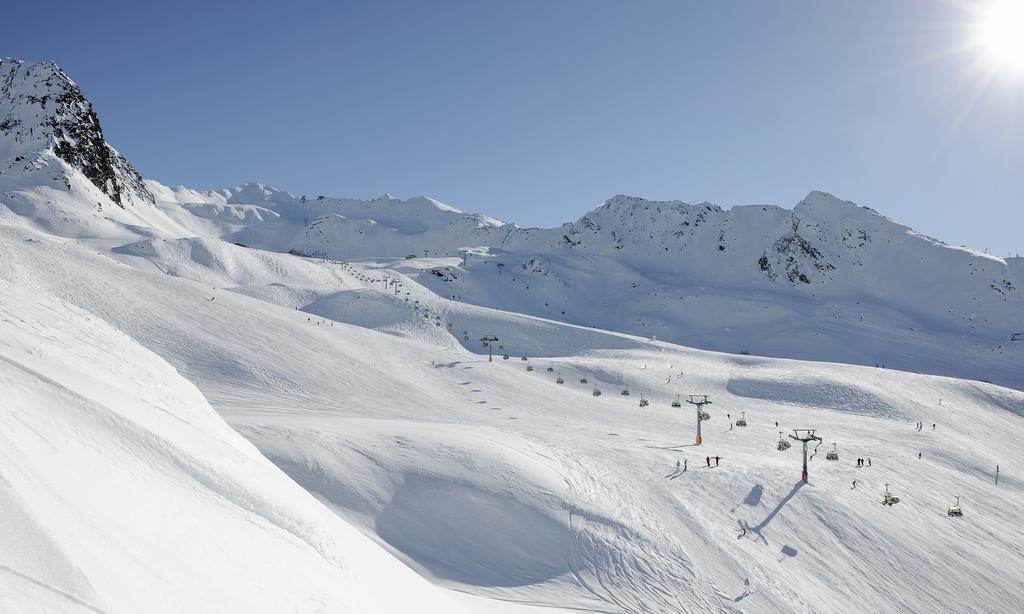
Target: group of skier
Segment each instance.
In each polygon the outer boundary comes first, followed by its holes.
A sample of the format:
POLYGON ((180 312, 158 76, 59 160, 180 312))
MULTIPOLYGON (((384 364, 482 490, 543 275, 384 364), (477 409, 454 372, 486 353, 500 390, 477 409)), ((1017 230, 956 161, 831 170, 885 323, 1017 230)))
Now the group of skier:
POLYGON ((871 461, 870 456, 866 459, 862 457, 857 459, 857 467, 860 468, 865 466, 871 467, 871 461), (866 465, 865 464, 865 459, 866 461, 866 465))

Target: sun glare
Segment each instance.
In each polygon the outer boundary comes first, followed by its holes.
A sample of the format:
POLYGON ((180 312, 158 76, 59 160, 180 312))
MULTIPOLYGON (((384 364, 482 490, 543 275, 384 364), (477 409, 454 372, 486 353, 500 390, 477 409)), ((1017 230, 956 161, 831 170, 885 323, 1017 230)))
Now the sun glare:
POLYGON ((980 41, 997 63, 1010 66, 1019 69, 1024 69, 1024 0, 995 0, 987 9, 980 25, 979 32, 980 41))

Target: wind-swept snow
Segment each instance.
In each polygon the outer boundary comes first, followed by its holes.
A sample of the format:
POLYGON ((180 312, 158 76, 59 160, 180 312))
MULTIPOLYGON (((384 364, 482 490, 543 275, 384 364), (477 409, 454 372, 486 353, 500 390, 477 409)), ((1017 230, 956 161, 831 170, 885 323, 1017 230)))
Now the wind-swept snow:
POLYGON ((0 281, 0 384, 5 392, 0 410, 0 510, 0 610, 7 612, 139 612, 426 611, 450 612, 454 604, 329 512, 274 467, 218 417, 196 389, 159 358, 93 315, 43 294, 0 281))

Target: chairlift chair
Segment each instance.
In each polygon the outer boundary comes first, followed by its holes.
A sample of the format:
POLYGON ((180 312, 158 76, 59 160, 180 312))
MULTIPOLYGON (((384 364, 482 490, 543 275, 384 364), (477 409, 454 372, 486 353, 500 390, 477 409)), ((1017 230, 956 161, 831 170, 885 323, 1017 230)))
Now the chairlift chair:
POLYGON ((707 421, 711 419, 711 417, 709 413, 704 411, 700 411, 699 414, 700 420, 705 421, 707 421))
POLYGON ((1024 333, 1015 333, 1011 334, 1011 341, 1019 341, 1024 340, 1024 333))
POLYGON ((950 506, 947 511, 947 515, 951 517, 962 517, 963 515, 960 505, 959 500, 960 498, 957 494, 956 498, 956 502, 954 506, 950 506))
POLYGON ((507 354, 503 354, 503 360, 509 360, 510 357, 509 354, 505 353, 507 354))
POLYGON ((464 334, 463 337, 464 341, 469 341, 470 339, 470 337, 468 335, 464 334))
POLYGON ((580 384, 587 384, 588 382, 588 378, 585 376, 580 379, 580 384))
POLYGON ((549 365, 546 370, 548 372, 554 372, 554 370, 553 366, 549 365))
POLYGON ((741 418, 737 419, 735 423, 736 427, 746 427, 747 423, 745 419, 745 412, 742 412, 742 414, 741 418))
POLYGON ((624 396, 629 396, 630 394, 628 388, 624 388, 621 392, 621 395, 624 396))
POLYGON ((674 408, 680 408, 681 406, 679 395, 677 395, 675 399, 671 402, 671 407, 674 408))
POLYGON ((649 406, 649 402, 647 399, 643 398, 643 394, 641 396, 639 404, 640 408, 649 406))
POLYGON ((892 506, 900 502, 900 498, 893 495, 889 492, 889 485, 887 482, 885 485, 885 491, 882 503, 884 505, 892 506))
POLYGON ((836 449, 837 445, 835 442, 833 445, 833 450, 826 453, 826 460, 833 461, 839 461, 839 456, 836 449))
POLYGON ((527 361, 528 359, 526 355, 524 355, 521 357, 521 361, 527 361))
POLYGON ((595 387, 592 394, 593 394, 594 397, 598 397, 602 395, 601 390, 595 387))
POLYGON ((559 375, 558 377, 557 375, 556 382, 558 384, 564 384, 564 379, 559 375))
POLYGON ((526 370, 526 371, 530 372, 534 371, 534 369, 532 365, 527 365, 526 370))
POLYGON ((778 451, 784 451, 790 449, 791 445, 789 441, 783 437, 783 432, 779 431, 780 438, 777 447, 778 451))

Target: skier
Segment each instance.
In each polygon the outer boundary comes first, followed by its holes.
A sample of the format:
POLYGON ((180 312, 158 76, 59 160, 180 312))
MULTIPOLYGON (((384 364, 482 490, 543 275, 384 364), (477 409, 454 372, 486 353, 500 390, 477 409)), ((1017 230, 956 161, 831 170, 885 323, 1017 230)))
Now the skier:
POLYGON ((739 537, 741 538, 746 536, 747 532, 747 528, 746 526, 742 526, 741 529, 741 533, 739 537))
POLYGON ((868 457, 867 462, 867 466, 870 467, 871 465, 871 461, 870 457, 868 457))
POLYGON ((933 432, 936 428, 936 425, 937 424, 933 423, 933 432))
POLYGON ((920 451, 918 455, 919 460, 921 459, 922 455, 922 454, 920 451))
POLYGON ((733 425, 734 424, 730 423, 730 427, 729 429, 730 431, 733 430, 733 425))
POLYGON ((720 458, 721 457, 718 456, 714 457, 716 462, 715 466, 717 467, 719 464, 720 458))
POLYGON ((853 480, 852 484, 852 488, 850 489, 856 489, 856 480, 853 480))
POLYGON ((745 578, 744 582, 745 590, 745 594, 749 594, 750 592, 750 585, 749 578, 745 578))
POLYGON ((676 467, 676 471, 677 473, 681 471, 681 461, 677 459, 676 467))
POLYGON ((710 467, 710 458, 711 457, 707 456, 706 459, 707 466, 710 467))
POLYGON ((683 468, 683 472, 687 471, 688 459, 684 459, 683 468))
POLYGON ((778 423, 776 420, 775 425, 775 427, 778 428, 778 423))

